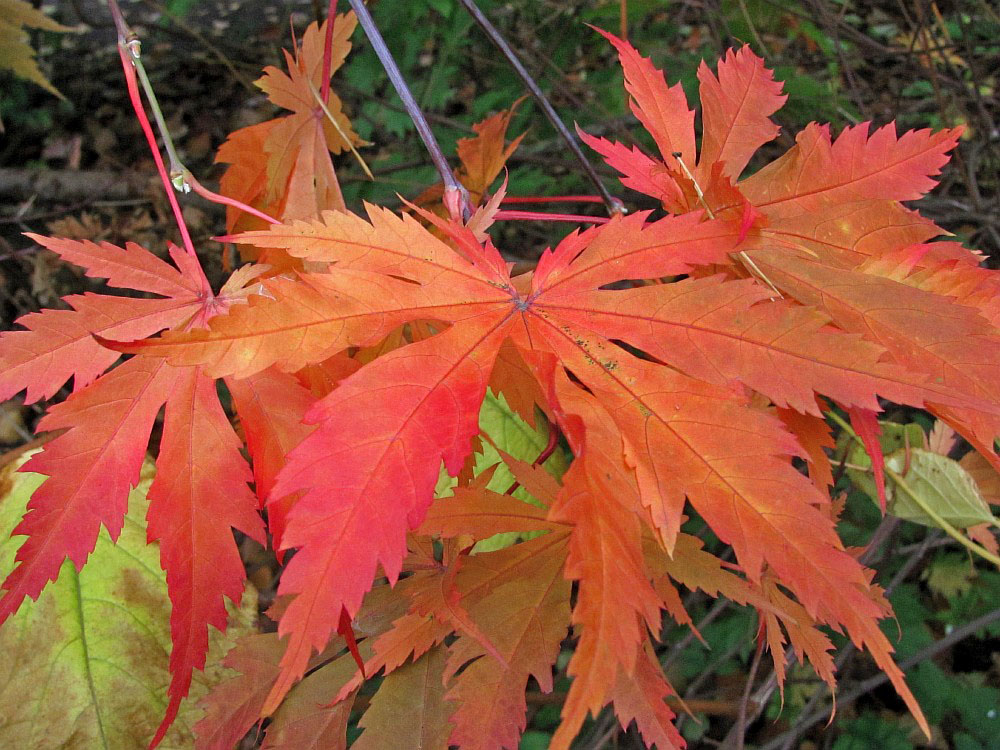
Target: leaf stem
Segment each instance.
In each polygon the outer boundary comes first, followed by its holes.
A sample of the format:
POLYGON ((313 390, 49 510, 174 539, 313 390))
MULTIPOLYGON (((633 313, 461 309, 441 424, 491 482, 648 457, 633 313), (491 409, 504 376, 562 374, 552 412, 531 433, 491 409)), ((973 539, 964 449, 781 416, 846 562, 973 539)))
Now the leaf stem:
POLYGON ((594 168, 582 150, 578 141, 565 125, 541 89, 504 38, 472 0, 460 0, 461 3, 494 45, 500 50, 541 108, 547 118, 562 138, 581 165, 588 178, 594 185, 610 215, 625 213, 626 210, 621 200, 611 195, 606 186, 601 181, 594 168))
POLYGON ((308 76, 305 80, 313 96, 324 113, 327 119, 344 141, 370 180, 374 180, 375 178, 371 170, 350 139, 329 109, 326 100, 328 98, 329 86, 326 87, 327 95, 317 91, 308 76))
MULTIPOLYGON (((116 0, 108 0, 110 9, 118 34, 118 47, 131 103, 147 141, 174 215, 186 251, 197 260, 197 255, 173 188, 174 184, 168 175, 150 123, 143 106, 136 79, 136 71, 139 67, 140 45, 139 39, 126 23, 116 0)), ((210 287, 202 271, 202 283, 204 288, 210 292, 210 287)))
POLYGON ((600 196, 592 195, 569 195, 547 196, 524 196, 508 195, 501 200, 501 204, 518 204, 541 203, 571 202, 586 203, 604 203, 604 199, 600 196))
POLYGON ((321 79, 320 102, 325 105, 328 101, 330 86, 330 72, 332 64, 332 44, 336 14, 337 0, 329 0, 322 66, 321 73, 321 79))
POLYGON ((118 33, 120 55, 132 104, 145 134, 162 180, 184 242, 185 248, 192 256, 197 257, 174 191, 188 192, 193 191, 209 201, 235 207, 273 224, 280 223, 277 219, 235 199, 214 192, 202 186, 179 158, 152 87, 142 63, 140 41, 135 33, 126 23, 116 0, 108 0, 118 33), (170 162, 169 176, 164 166, 150 124, 139 96, 136 75, 141 83, 158 128, 170 162))
POLYGON ((257 209, 238 200, 212 191, 202 185, 186 167, 183 172, 183 178, 185 182, 195 193, 211 202, 231 206, 258 217, 271 224, 279 224, 279 220, 257 209))
MULTIPOLYGON (((692 183, 699 201, 705 210, 710 219, 716 219, 715 215, 705 198, 702 188, 682 158, 682 152, 674 152, 672 155, 681 167, 687 177, 692 183)), ((778 299, 784 298, 782 294, 745 251, 739 251, 738 254, 744 262, 751 274, 755 275, 766 283, 777 296, 778 299)))
POLYGON ((373 47, 375 52, 415 126, 444 184, 445 202, 453 219, 457 221, 467 221, 471 214, 468 192, 456 179, 422 111, 416 101, 363 0, 350 0, 350 4, 373 47))
POLYGON ((600 224, 608 223, 610 219, 606 217, 599 217, 584 215, 552 213, 516 210, 501 210, 496 212, 494 217, 496 221, 507 220, 526 220, 549 221, 600 224))
MULTIPOLYGON (((559 431, 555 424, 550 423, 547 443, 538 456, 532 464, 533 467, 541 466, 550 458, 555 451, 558 445, 559 435, 559 431)), ((506 490, 505 495, 512 495, 520 486, 520 482, 516 481, 506 490)))
POLYGON ((118 47, 124 50, 142 87, 168 156, 170 180, 176 189, 186 192, 190 189, 184 187, 180 176, 183 170, 183 165, 180 161, 151 84, 141 59, 141 43, 138 37, 125 21, 116 0, 108 0, 118 33, 118 47))

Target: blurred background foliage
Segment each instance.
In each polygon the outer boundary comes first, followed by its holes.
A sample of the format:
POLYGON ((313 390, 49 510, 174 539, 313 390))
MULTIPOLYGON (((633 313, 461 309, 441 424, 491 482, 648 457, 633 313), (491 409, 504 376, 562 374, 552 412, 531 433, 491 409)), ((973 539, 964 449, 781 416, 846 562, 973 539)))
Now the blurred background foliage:
MULTIPOLYGON (((808 121, 830 122, 835 133, 848 124, 897 121, 899 130, 964 125, 966 132, 937 189, 919 209, 997 264, 1000 259, 1000 96, 1000 14, 990 0, 685 0, 480 0, 480 6, 517 51, 567 123, 652 150, 626 107, 620 72, 609 45, 584 24, 620 33, 624 22, 630 40, 697 101, 696 70, 702 58, 712 66, 726 48, 746 43, 765 58, 789 93, 789 103, 776 115, 783 133, 758 156, 751 169, 785 151, 808 121)), ((869 498, 843 473, 837 488, 847 496, 840 530, 849 545, 870 546, 871 563, 896 608, 897 620, 885 623, 936 734, 928 744, 866 658, 839 640, 841 692, 831 727, 828 694, 811 671, 792 667, 783 697, 769 690, 765 659, 755 681, 764 712, 747 730, 746 748, 921 749, 1000 750, 1000 572, 970 558, 939 532, 916 524, 885 522, 869 498)), ((0 308, 6 329, 17 315, 57 304, 60 295, 96 288, 94 283, 37 251, 19 233, 29 231, 113 242, 137 241, 159 251, 174 230, 125 95, 110 19, 100 0, 62 0, 41 6, 49 16, 77 33, 30 30, 42 72, 66 98, 61 101, 34 84, 0 70, 0 116, 7 130, 0 138, 0 308), (41 173, 58 178, 43 192, 29 178, 41 173)), ((282 65, 281 48, 290 46, 289 17, 297 34, 326 11, 326 2, 280 0, 129 0, 123 10, 142 37, 145 62, 184 161, 206 183, 219 174, 213 153, 230 131, 274 116, 271 106, 252 84, 265 64, 282 65)), ((524 87, 455 0, 371 0, 374 16, 448 155, 475 122, 521 98, 524 87)), ((690 593, 685 602, 705 642, 667 621, 659 656, 694 714, 680 725, 692 748, 717 748, 730 731, 753 664, 757 619, 746 609, 690 593)), ((347 202, 356 208, 363 199, 394 206, 435 182, 437 176, 367 41, 357 32, 354 49, 333 83, 360 135, 373 143, 363 153, 378 180, 370 182, 349 155, 338 162, 347 202)), ((509 164, 510 193, 525 195, 593 193, 571 156, 530 98, 520 106, 507 135, 528 134, 509 164)), ((532 260, 568 227, 512 222, 499 231, 498 243, 511 259, 532 260)), ((542 750, 558 721, 559 705, 529 684, 529 725, 520 749, 542 750)), ((607 711, 586 727, 577 745, 581 750, 642 747, 633 733, 617 731, 614 716, 607 711)), ((223 227, 218 208, 188 197, 184 213, 207 255, 216 255, 208 239, 223 227)), ((0 412, 0 442, 23 442, 37 414, 5 403, 0 412)), ((609 169, 597 168, 631 209, 656 206, 620 188, 609 169)), ((908 423, 914 415, 901 409, 887 418, 908 423)), ((713 543, 696 518, 689 527, 713 543)))

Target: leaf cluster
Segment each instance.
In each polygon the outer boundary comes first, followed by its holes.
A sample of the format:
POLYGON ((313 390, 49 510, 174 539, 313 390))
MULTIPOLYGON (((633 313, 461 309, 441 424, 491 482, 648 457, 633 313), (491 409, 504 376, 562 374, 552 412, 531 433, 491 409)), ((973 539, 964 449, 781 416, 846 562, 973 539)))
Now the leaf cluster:
POLYGON ((683 747, 675 722, 676 694, 656 655, 664 615, 693 628, 681 591, 700 591, 751 607, 780 685, 794 655, 834 689, 832 628, 869 653, 927 734, 931 732, 880 624, 893 613, 882 589, 836 531, 843 503, 831 496, 837 451, 845 468, 871 474, 871 492, 882 509, 924 511, 943 474, 963 487, 966 515, 948 509, 947 527, 968 546, 989 555, 991 514, 1000 428, 1000 282, 978 257, 904 203, 931 190, 962 130, 897 132, 861 123, 833 136, 828 125, 808 124, 786 153, 748 176, 747 165, 780 131, 771 117, 786 101, 780 83, 747 46, 698 69, 700 114, 689 108, 687 95, 627 41, 601 31, 620 59, 630 109, 656 150, 585 133, 580 136, 634 190, 656 205, 565 236, 526 273, 515 274, 490 235, 508 185, 494 186, 519 139, 507 142, 512 112, 494 114, 458 145, 460 178, 478 202, 467 222, 448 216, 432 187, 402 214, 368 203, 363 215, 349 210, 330 156, 365 146, 323 78, 347 57, 355 18, 346 14, 309 28, 282 68, 267 68, 257 84, 286 115, 234 132, 219 151, 223 193, 258 213, 230 206, 227 237, 247 260, 215 293, 195 256, 171 247, 172 266, 143 249, 33 236, 34 240, 112 286, 144 292, 144 298, 88 294, 67 298, 68 309, 30 315, 2 339, 0 397, 49 398, 72 376, 74 395, 51 408, 38 428, 59 433, 24 468, 47 476, 13 533, 27 537, 3 586, 0 619, 9 618, 70 563, 81 570, 102 532, 117 540, 158 414, 165 414, 146 516, 148 539, 157 541, 172 606, 169 702, 152 744, 163 740, 208 653, 208 626, 226 628, 226 600, 239 601, 245 577, 231 529, 272 546, 284 567, 271 617, 278 631, 245 638, 225 660, 242 675, 213 691, 197 733, 202 747, 228 747, 261 717, 271 717, 264 747, 344 746, 351 710, 368 699, 355 748, 386 747, 403 734, 425 747, 514 748, 525 729, 528 680, 550 693, 564 639, 577 639, 565 672, 572 678, 550 746, 568 749, 586 720, 610 702, 622 727, 634 722, 647 747, 683 747), (886 400, 928 411, 976 449, 966 466, 942 464, 940 446, 887 443, 877 416, 886 400), (732 552, 731 561, 713 553, 684 523, 694 515, 732 552), (837 448, 828 419, 841 422, 855 446, 837 448), (218 395, 222 387, 239 422, 235 431, 218 395), (362 695, 365 679, 384 676, 374 696, 362 695))

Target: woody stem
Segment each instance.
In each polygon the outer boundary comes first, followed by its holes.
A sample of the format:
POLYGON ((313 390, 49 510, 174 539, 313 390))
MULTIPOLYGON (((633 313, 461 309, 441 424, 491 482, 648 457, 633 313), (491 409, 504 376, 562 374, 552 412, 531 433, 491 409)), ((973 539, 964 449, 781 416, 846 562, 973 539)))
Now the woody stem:
POLYGON ((453 202, 449 207, 453 219, 465 221, 471 214, 468 192, 456 179, 422 111, 413 96, 363 0, 350 0, 350 4, 373 48, 403 104, 426 148, 444 184, 446 203, 453 202))
POLYGON ((601 181, 594 168, 582 150, 578 141, 559 116, 546 96, 501 34, 477 6, 474 0, 459 0, 494 45, 500 50, 538 104, 547 118, 565 142, 580 164, 588 178, 593 184, 603 200, 609 215, 626 212, 622 201, 612 195, 601 181))
MULTIPOLYGON (((173 183, 168 175, 150 123, 143 106, 136 78, 136 71, 140 68, 139 57, 139 41, 137 36, 128 26, 116 0, 109 0, 109 6, 118 34, 118 47, 131 103, 147 141, 174 215, 186 252, 197 260, 197 255, 173 188, 173 183)), ((202 272, 202 286, 210 294, 210 290, 207 280, 202 272)))

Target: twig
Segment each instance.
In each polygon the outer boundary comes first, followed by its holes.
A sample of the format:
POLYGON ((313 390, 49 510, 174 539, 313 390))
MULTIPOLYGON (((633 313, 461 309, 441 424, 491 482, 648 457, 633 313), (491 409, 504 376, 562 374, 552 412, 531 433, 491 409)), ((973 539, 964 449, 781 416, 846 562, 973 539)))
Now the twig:
POLYGON ((528 220, 602 224, 609 222, 609 218, 584 215, 540 212, 516 210, 498 210, 494 217, 496 221, 509 220, 528 220))
MULTIPOLYGON (((751 724, 759 718, 771 696, 778 686, 776 674, 772 667, 768 678, 753 695, 749 702, 753 708, 747 719, 747 724, 751 724)), ((889 516, 884 516, 874 532, 866 549, 859 558, 859 562, 867 566, 878 553, 878 545, 898 523, 899 519, 889 516)), ((738 730, 736 725, 730 729, 721 745, 726 746, 733 741, 738 730)), ((785 651, 783 657, 785 663, 790 662, 795 656, 794 648, 790 644, 785 651)), ((853 646, 849 643, 839 658, 838 664, 842 665, 846 660, 853 646)))
POLYGON ((764 42, 760 35, 748 10, 745 0, 738 0, 738 5, 745 21, 754 40, 764 55, 769 58, 773 56, 772 52, 764 42))
POLYGON ((164 119, 156 96, 141 60, 141 44, 136 34, 128 27, 116 0, 108 0, 118 34, 118 45, 130 98, 148 142, 166 191, 187 251, 193 258, 197 256, 177 200, 174 191, 189 192, 193 189, 201 196, 211 201, 236 207, 273 223, 278 222, 266 214, 235 199, 222 196, 201 186, 179 158, 164 119), (142 85, 149 106, 156 122, 170 162, 169 176, 166 171, 140 97, 136 83, 137 76, 142 85))
POLYGON ((460 0, 461 3, 492 42, 503 54, 541 108, 544 114, 566 143, 603 199, 609 215, 624 213, 625 209, 621 200, 613 196, 602 182, 574 136, 565 125, 543 92, 506 41, 485 15, 481 11, 473 0, 460 0))
MULTIPOLYGON (((137 36, 127 25, 116 0, 108 0, 111 13, 114 20, 118 36, 118 49, 131 103, 147 141, 174 215, 186 252, 197 260, 197 255, 185 221, 175 194, 171 180, 167 173, 149 121, 143 106, 136 81, 136 70, 142 67, 139 59, 141 46, 137 36)), ((202 287, 206 294, 211 295, 211 288, 202 270, 202 287)))
MULTIPOLYGON (((692 699, 705 684, 716 674, 718 669, 738 652, 742 645, 739 640, 735 640, 725 651, 717 652, 714 657, 698 676, 688 685, 683 697, 685 703, 692 699)), ((676 725, 679 732, 688 718, 688 714, 683 714, 678 717, 676 725)))
POLYGON ((599 196, 585 195, 534 196, 529 196, 507 195, 502 199, 501 204, 518 204, 541 203, 569 202, 592 203, 603 203, 603 199, 599 196))
MULTIPOLYGON (((906 659, 899 662, 898 666, 904 672, 916 665, 932 658, 978 631, 1000 620, 1000 607, 954 630, 944 637, 925 647, 906 659)), ((890 679, 884 672, 859 683, 854 689, 840 695, 839 700, 845 704, 853 701, 886 683, 890 679)), ((825 708, 797 720, 795 729, 801 734, 830 714, 825 708)), ((762 747, 762 750, 779 750, 787 738, 783 734, 762 747)))
POLYGON ((678 641, 671 645, 668 655, 661 660, 661 666, 666 673, 673 663, 696 637, 696 632, 700 633, 704 629, 728 609, 732 606, 732 601, 723 598, 716 600, 704 617, 678 641))
POLYGON ((412 94, 372 17, 362 0, 350 0, 351 5, 374 50, 414 124, 444 184, 445 203, 454 220, 466 221, 471 214, 468 192, 456 179, 423 113, 412 94))
POLYGON ((148 184, 148 176, 131 171, 120 173, 92 170, 0 168, 0 197, 14 201, 28 199, 35 195, 48 203, 71 202, 85 204, 94 199, 124 199, 142 195, 148 184))
POLYGON ((750 701, 752 688, 762 659, 764 640, 762 634, 758 639, 757 647, 750 667, 740 704, 735 726, 736 731, 734 745, 735 750, 743 750, 744 746, 745 732, 747 724, 747 709, 750 701))

